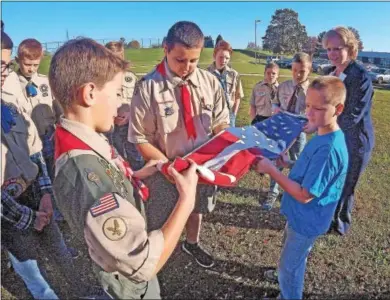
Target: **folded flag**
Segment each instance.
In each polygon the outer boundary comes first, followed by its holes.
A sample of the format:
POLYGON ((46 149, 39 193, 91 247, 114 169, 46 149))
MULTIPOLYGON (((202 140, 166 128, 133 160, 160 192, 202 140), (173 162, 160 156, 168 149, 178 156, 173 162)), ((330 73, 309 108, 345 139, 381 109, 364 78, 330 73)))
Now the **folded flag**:
POLYGON ((192 159, 198 166, 197 170, 200 176, 199 182, 228 187, 236 185, 239 179, 246 174, 257 157, 262 156, 274 160, 291 147, 295 140, 302 131, 307 121, 305 117, 285 112, 281 112, 263 121, 250 126, 238 127, 231 127, 221 132, 193 151, 182 158, 178 157, 172 162, 167 162, 160 165, 159 168, 163 173, 167 174, 170 164, 179 172, 188 168, 190 164, 188 159, 192 159))

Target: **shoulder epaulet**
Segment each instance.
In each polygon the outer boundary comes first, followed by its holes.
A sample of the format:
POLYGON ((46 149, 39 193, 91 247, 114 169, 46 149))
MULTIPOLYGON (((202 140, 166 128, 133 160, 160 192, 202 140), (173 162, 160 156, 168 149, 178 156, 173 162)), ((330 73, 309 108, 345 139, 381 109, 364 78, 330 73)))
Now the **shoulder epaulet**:
POLYGON ((38 73, 37 72, 38 77, 47 78, 47 75, 42 74, 38 73))

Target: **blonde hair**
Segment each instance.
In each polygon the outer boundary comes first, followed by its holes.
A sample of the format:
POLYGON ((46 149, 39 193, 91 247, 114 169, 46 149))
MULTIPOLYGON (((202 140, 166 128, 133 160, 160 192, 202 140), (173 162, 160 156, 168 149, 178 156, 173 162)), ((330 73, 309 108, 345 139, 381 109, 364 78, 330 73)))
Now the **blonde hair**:
POLYGON ((233 50, 231 46, 227 41, 222 40, 218 42, 214 49, 214 56, 217 55, 218 51, 222 50, 223 51, 228 51, 230 55, 232 54, 233 50))
POLYGON ((20 44, 18 48, 17 55, 18 58, 20 59, 27 58, 25 59, 35 60, 40 59, 43 55, 43 48, 41 43, 35 39, 24 39, 20 44))
POLYGON ((124 44, 121 42, 111 41, 105 45, 105 47, 113 52, 119 56, 124 59, 124 44))
POLYGON ((326 104, 330 104, 336 106, 339 104, 344 104, 346 97, 346 89, 344 84, 340 78, 333 76, 320 76, 313 80, 308 88, 314 89, 322 93, 324 100, 326 104))
POLYGON ((299 52, 295 54, 292 60, 292 63, 311 64, 310 65, 311 68, 312 60, 312 59, 310 55, 304 52, 299 52))
POLYGON ((358 47, 359 43, 355 35, 352 31, 347 28, 342 26, 338 26, 328 31, 324 36, 322 40, 322 44, 324 49, 328 48, 327 47, 328 39, 332 37, 337 37, 342 40, 344 44, 348 49, 348 54, 350 58, 354 60, 357 58, 358 54, 358 47))
POLYGON ((51 61, 49 72, 49 81, 52 92, 54 96, 64 108, 71 104, 80 88, 87 83, 92 82, 96 84, 99 89, 102 89, 106 83, 112 80, 118 73, 127 71, 128 63, 100 44, 93 40, 88 38, 79 38, 68 41, 56 51, 51 61))

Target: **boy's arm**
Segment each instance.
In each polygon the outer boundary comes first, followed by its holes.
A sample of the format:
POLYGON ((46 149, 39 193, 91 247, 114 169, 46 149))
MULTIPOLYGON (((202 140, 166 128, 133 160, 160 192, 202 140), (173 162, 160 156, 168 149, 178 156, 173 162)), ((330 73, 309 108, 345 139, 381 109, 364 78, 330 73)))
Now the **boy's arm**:
POLYGON ((241 99, 244 97, 244 94, 241 80, 239 74, 237 76, 237 83, 235 95, 235 102, 233 106, 233 111, 236 116, 238 113, 239 108, 241 99))
POLYGON ((35 211, 28 207, 20 204, 3 188, 1 191, 1 218, 9 222, 14 225, 14 227, 21 230, 25 230, 33 227, 35 222, 36 216, 35 211))
POLYGON ((212 126, 213 126, 212 130, 214 135, 218 134, 221 131, 229 127, 230 121, 229 114, 229 110, 226 103, 225 94, 222 88, 219 83, 218 85, 218 89, 215 96, 215 104, 213 112, 213 119, 212 126))

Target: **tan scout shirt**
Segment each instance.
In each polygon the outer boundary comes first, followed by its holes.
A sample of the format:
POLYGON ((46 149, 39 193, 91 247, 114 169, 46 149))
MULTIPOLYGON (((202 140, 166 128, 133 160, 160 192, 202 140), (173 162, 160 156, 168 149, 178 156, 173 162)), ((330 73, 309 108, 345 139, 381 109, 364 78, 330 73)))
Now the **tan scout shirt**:
POLYGON ((216 72, 220 75, 226 75, 227 88, 227 92, 229 97, 229 104, 230 108, 233 108, 233 106, 236 101, 236 99, 240 99, 244 97, 244 94, 241 80, 238 72, 232 68, 228 67, 227 65, 225 69, 221 74, 216 68, 215 63, 212 64, 206 69, 210 72, 215 75, 214 71, 215 72, 216 72))
POLYGON ((19 111, 15 104, 2 102, 10 108, 16 124, 12 126, 10 132, 6 134, 1 128, 1 136, 2 150, 6 150, 2 154, 2 160, 1 164, 2 170, 2 183, 10 179, 21 179, 25 182, 26 186, 34 180, 38 173, 38 167, 35 163, 31 161, 30 156, 42 150, 42 144, 35 126, 29 116, 19 111))
MULTIPOLYGON (((264 81, 261 81, 256 84, 253 89, 250 101, 250 105, 254 106, 256 110, 256 115, 267 117, 271 116, 272 114, 272 102, 275 101, 276 96, 276 92, 274 98, 272 96, 272 91, 271 87, 267 85, 264 81)), ((277 81, 275 84, 276 89, 280 85, 277 81)))
POLYGON ((31 81, 37 89, 37 95, 33 97, 28 97, 26 91, 26 87, 29 82, 25 77, 18 72, 11 72, 4 83, 3 90, 16 96, 16 104, 22 108, 22 111, 28 114, 34 122, 38 130, 40 136, 46 133, 48 127, 54 125, 62 113, 62 109, 57 101, 54 100, 52 96, 47 76, 36 73, 32 76, 31 81))
POLYGON ((122 88, 122 92, 121 105, 118 109, 118 116, 125 116, 126 113, 130 111, 130 108, 131 100, 133 96, 134 88, 137 81, 137 78, 135 74, 129 71, 127 72, 126 72, 123 78, 122 88))
POLYGON ((132 100, 131 107, 128 140, 133 143, 149 143, 156 147, 170 159, 187 154, 208 140, 211 135, 214 128, 223 124, 229 124, 229 113, 226 103, 224 93, 217 78, 207 71, 196 68, 194 72, 186 79, 191 96, 192 110, 197 137, 195 140, 187 138, 187 134, 184 122, 183 109, 181 98, 180 84, 184 81, 175 75, 168 68, 166 61, 163 62, 168 77, 164 78, 157 70, 154 70, 139 81, 135 89, 134 95, 132 100))
MULTIPOLYGON (((151 231, 148 235, 145 220, 137 208, 128 201, 125 197, 133 197, 132 189, 127 195, 113 192, 113 186, 121 185, 121 180, 114 176, 119 170, 111 158, 111 148, 106 138, 83 124, 63 118, 60 118, 60 125, 89 146, 93 150, 72 150, 61 155, 56 162, 56 177, 54 181, 54 189, 60 208, 69 224, 76 227, 78 234, 82 231, 92 260, 107 272, 118 272, 134 282, 144 282, 151 279, 163 250, 164 238, 161 230, 151 231), (92 207, 89 203, 95 203, 108 193, 116 200, 118 207, 102 214, 94 216, 92 212, 92 207)), ((127 182, 130 188, 131 184, 127 182)))
MULTIPOLYGON (((297 83, 293 80, 288 80, 280 84, 278 88, 277 98, 276 99, 275 104, 279 105, 282 111, 286 111, 289 103, 297 85, 297 83)), ((295 113, 298 114, 305 114, 306 102, 306 96, 307 90, 310 84, 309 79, 302 84, 302 88, 298 94, 298 96, 295 113)))

